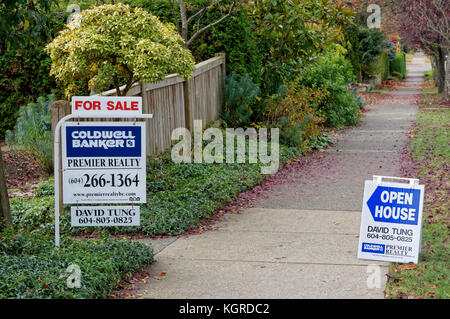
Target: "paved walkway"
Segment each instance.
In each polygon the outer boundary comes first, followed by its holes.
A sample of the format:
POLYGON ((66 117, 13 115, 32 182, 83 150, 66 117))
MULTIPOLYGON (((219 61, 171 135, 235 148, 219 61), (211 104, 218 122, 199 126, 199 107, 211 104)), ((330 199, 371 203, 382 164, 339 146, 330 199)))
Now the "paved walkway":
MULTIPOLYGON (((269 196, 258 201, 255 207, 247 210, 241 214, 227 214, 218 225, 218 230, 206 232, 202 234, 151 242, 157 250, 156 261, 150 268, 151 278, 142 289, 141 293, 148 298, 383 298, 388 263, 357 260, 357 250, 364 181, 375 175, 398 176, 400 168, 400 153, 407 140, 407 132, 413 123, 417 109, 416 105, 396 103, 368 106, 358 127, 346 130, 337 137, 337 143, 315 158, 290 182, 277 186, 269 196), (368 287, 368 276, 379 270, 380 287, 368 287), (367 267, 376 264, 379 268, 367 267), (158 275, 165 271, 165 276, 158 275)), ((401 100, 408 100, 412 95, 420 93, 413 85, 423 81, 423 71, 426 67, 422 56, 417 55, 408 67, 408 76, 405 82, 412 86, 399 89, 392 94, 401 100)))

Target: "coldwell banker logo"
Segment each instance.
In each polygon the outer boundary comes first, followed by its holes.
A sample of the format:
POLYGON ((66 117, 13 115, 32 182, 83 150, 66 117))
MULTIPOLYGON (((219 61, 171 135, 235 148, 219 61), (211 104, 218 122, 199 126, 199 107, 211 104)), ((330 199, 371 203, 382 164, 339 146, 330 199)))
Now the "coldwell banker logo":
POLYGON ((141 157, 141 151, 140 144, 141 142, 141 127, 120 126, 116 127, 98 126, 69 126, 66 133, 67 139, 67 157, 141 157))

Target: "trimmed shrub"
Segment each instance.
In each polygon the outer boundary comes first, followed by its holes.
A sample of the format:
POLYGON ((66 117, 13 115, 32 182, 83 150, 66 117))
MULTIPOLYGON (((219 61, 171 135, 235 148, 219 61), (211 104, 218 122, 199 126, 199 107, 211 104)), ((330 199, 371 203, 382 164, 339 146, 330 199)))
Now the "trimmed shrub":
POLYGON ((360 49, 359 38, 358 27, 352 24, 349 24, 344 27, 343 31, 345 39, 345 47, 347 51, 346 58, 351 62, 354 73, 355 78, 359 80, 361 70, 360 57, 360 49))
POLYGON ((395 76, 398 76, 400 80, 403 80, 406 76, 406 57, 405 53, 401 52, 399 52, 391 63, 390 66, 390 73, 395 76))
POLYGON ((125 95, 132 85, 138 81, 151 82, 160 81, 170 74, 177 73, 184 78, 191 78, 194 68, 194 60, 190 51, 185 48, 182 38, 175 30, 172 24, 163 23, 156 17, 141 8, 131 8, 127 5, 119 3, 113 5, 106 4, 80 12, 80 24, 77 28, 72 24, 68 25, 54 40, 45 47, 52 60, 51 74, 66 87, 65 93, 67 97, 84 92, 87 83, 88 88, 100 91, 115 87, 118 95, 125 95), (126 83, 125 87, 121 92, 120 83, 126 83))
POLYGON ((383 52, 380 56, 381 72, 381 79, 382 81, 386 81, 388 78, 390 74, 389 69, 390 71, 390 67, 389 56, 387 52, 383 52))

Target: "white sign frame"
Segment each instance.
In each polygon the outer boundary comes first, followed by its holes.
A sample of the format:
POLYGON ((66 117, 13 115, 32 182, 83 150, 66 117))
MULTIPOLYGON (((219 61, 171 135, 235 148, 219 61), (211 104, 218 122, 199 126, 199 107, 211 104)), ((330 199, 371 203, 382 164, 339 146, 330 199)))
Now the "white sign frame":
MULTIPOLYGON (((390 262, 407 263, 411 262, 417 264, 418 262, 421 244, 423 217, 424 185, 419 185, 417 179, 411 179, 391 177, 374 176, 374 180, 365 181, 364 195, 363 202, 358 249, 358 258, 360 259, 390 262), (381 196, 386 202, 385 206, 394 205, 403 205, 404 209, 396 221, 391 218, 384 218, 390 213, 389 209, 386 215, 379 213, 375 216, 371 213, 372 197, 377 197, 376 191, 386 194, 381 196), (399 194, 413 194, 407 192, 408 190, 418 197, 418 210, 417 212, 411 208, 411 215, 408 215, 408 201, 399 194), (387 189, 399 189, 397 195, 402 199, 387 199, 387 189), (382 179, 388 179, 409 180, 409 184, 394 182, 383 182, 382 179), (401 190, 407 190, 403 193, 401 190), (377 191, 378 187, 382 188, 377 191)), ((377 207, 379 212, 381 208, 377 207)))
MULTIPOLYGON (((105 118, 105 115, 97 114, 92 114, 85 116, 77 114, 70 114, 65 116, 59 120, 55 127, 54 138, 54 163, 55 185, 55 247, 58 248, 60 247, 60 203, 61 191, 59 182, 60 178, 62 172, 60 166, 60 152, 59 152, 61 141, 61 128, 62 124, 71 119, 76 118, 105 118)), ((149 119, 153 118, 153 114, 129 115, 122 116, 124 115, 111 114, 108 118, 127 119, 132 119, 136 120, 137 118, 144 119, 149 119)))

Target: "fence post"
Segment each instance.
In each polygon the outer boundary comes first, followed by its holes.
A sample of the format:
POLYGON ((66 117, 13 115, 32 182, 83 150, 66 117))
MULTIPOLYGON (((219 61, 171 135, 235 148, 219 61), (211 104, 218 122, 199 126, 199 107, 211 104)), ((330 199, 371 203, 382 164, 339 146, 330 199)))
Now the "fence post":
POLYGON ((226 54, 224 53, 216 53, 215 56, 219 56, 223 58, 223 63, 221 65, 222 76, 225 76, 226 74, 226 54))
MULTIPOLYGON (((52 144, 53 156, 54 159, 54 154, 55 150, 53 149, 55 133, 55 129, 58 122, 65 116, 71 114, 71 105, 69 101, 62 100, 58 100, 51 103, 50 107, 51 115, 52 144)), ((59 177, 59 181, 54 181, 59 183, 60 190, 62 190, 63 185, 62 180, 62 172, 60 172, 59 177)), ((59 211, 62 212, 63 202, 62 196, 60 196, 59 201, 59 211)), ((59 166, 61 170, 62 164, 62 156, 59 157, 60 161, 59 166)), ((60 142, 59 149, 60 155, 62 150, 60 142)))
POLYGON ((190 119, 193 119, 192 109, 195 102, 195 87, 194 78, 190 79, 186 79, 183 83, 184 106, 185 123, 185 127, 190 131, 193 127, 193 121, 190 119))
POLYGON ((222 72, 221 79, 221 86, 219 91, 220 101, 221 108, 219 114, 223 111, 224 103, 224 97, 223 90, 225 82, 226 74, 226 54, 224 53, 217 53, 214 55, 222 57, 223 61, 221 65, 221 74, 222 72))

